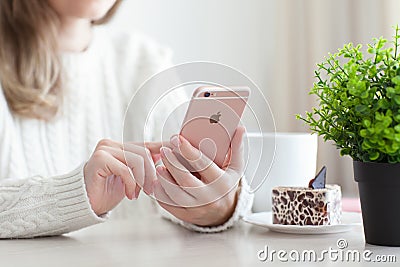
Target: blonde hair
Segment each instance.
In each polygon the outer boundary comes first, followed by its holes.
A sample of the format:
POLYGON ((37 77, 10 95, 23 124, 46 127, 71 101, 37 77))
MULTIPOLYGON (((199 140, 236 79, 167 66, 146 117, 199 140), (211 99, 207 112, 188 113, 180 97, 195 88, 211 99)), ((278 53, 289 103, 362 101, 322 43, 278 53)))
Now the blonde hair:
MULTIPOLYGON (((51 8, 46 0, 0 0, 0 83, 9 107, 13 113, 23 117, 49 120, 55 116, 59 110, 63 94, 62 81, 62 68, 57 41, 57 34, 59 19, 55 11, 51 8)), ((97 25, 108 22, 115 12, 122 1, 118 0, 103 18, 91 23, 97 25)))

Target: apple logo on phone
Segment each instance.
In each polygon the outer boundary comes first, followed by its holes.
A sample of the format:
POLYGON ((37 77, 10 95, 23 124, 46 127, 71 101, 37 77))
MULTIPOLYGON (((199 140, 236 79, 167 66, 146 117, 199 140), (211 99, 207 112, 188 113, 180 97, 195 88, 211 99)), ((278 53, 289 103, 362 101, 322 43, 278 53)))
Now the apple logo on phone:
POLYGON ((219 112, 216 114, 211 115, 209 120, 211 124, 214 124, 219 122, 220 120, 221 113, 219 112))

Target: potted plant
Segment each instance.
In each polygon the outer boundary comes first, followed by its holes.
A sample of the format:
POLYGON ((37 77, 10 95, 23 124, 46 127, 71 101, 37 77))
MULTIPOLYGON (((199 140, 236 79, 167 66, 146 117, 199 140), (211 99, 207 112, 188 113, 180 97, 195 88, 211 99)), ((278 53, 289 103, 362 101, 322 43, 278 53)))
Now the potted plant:
POLYGON ((299 115, 296 116, 310 126, 311 131, 323 137, 324 141, 332 140, 342 155, 350 155, 353 160, 354 179, 358 184, 361 203, 365 237, 367 243, 379 245, 400 246, 400 66, 399 27, 396 25, 393 40, 390 45, 385 38, 373 38, 373 44, 368 44, 366 51, 362 52, 362 45, 346 44, 334 54, 329 54, 322 63, 317 64, 318 68, 315 72, 316 80, 310 94, 317 96, 319 105, 303 117, 299 115))

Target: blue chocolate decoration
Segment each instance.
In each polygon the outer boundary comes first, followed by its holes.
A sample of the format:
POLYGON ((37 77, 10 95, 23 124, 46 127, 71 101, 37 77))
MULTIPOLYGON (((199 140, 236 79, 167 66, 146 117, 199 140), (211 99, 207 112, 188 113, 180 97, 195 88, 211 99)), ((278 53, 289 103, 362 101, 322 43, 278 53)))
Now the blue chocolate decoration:
POLYGON ((326 174, 327 170, 326 166, 323 166, 321 170, 319 172, 315 177, 315 178, 310 181, 309 186, 310 188, 315 189, 321 189, 325 188, 326 182, 326 174))

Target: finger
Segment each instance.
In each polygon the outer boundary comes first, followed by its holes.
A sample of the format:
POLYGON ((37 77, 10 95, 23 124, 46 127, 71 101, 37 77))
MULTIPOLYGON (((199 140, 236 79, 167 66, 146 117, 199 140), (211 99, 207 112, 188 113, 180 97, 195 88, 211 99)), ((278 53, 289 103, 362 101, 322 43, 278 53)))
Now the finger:
POLYGON ((177 183, 179 185, 183 187, 200 187, 204 185, 205 184, 195 177, 177 160, 176 156, 172 153, 171 149, 164 147, 160 149, 161 153, 162 160, 165 166, 168 170, 169 172, 177 183))
MULTIPOLYGON (((205 184, 190 173, 177 159, 169 148, 162 148, 161 152, 163 159, 163 163, 172 177, 182 188, 186 192, 195 198, 197 202, 181 202, 175 199, 179 204, 184 203, 186 207, 195 207, 207 204, 222 197, 230 191, 238 181, 240 177, 239 175, 231 175, 221 171, 224 174, 219 177, 221 179, 216 179, 211 183, 205 184)), ((164 188, 167 194, 169 193, 167 188, 164 188)), ((174 192, 170 192, 171 196, 174 192)))
POLYGON ((159 165, 156 169, 158 179, 160 176, 169 183, 175 185, 179 186, 171 175, 168 171, 164 166, 159 165))
POLYGON ((145 147, 149 150, 154 163, 158 162, 161 159, 160 150, 162 146, 168 147, 172 149, 172 147, 170 143, 166 141, 162 142, 149 142, 145 143, 145 147))
MULTIPOLYGON (((103 147, 99 149, 106 152, 107 152, 122 163, 129 167, 132 172, 132 174, 129 172, 132 177, 138 185, 143 186, 144 182, 145 172, 144 166, 144 162, 143 158, 139 155, 130 152, 124 151, 118 148, 110 147, 103 147)), ((137 197, 136 193, 133 197, 135 198, 137 197)))
POLYGON ((112 199, 114 199, 109 202, 113 202, 113 200, 117 200, 118 202, 123 199, 126 195, 125 190, 125 185, 123 182, 121 176, 111 175, 106 177, 105 189, 103 192, 107 195, 102 195, 102 197, 112 199))
POLYGON ((172 147, 169 141, 164 141, 160 142, 146 142, 142 143, 138 142, 129 142, 124 144, 131 144, 142 147, 147 148, 150 153, 152 159, 154 163, 160 160, 160 148, 164 146, 172 149, 172 147))
MULTIPOLYGON (((155 168, 150 155, 145 148, 134 144, 124 144, 119 146, 109 147, 108 146, 98 148, 110 152, 122 162, 126 164, 131 167, 134 173, 134 176, 138 184, 148 193, 151 191, 151 187, 152 181, 156 179, 155 168), (144 165, 144 169, 142 172, 142 165, 144 165)), ((135 196, 138 197, 140 189, 136 189, 139 190, 135 196)))
POLYGON ((174 150, 181 154, 187 161, 201 176, 205 183, 210 183, 221 177, 223 175, 223 171, 211 160, 197 149, 191 145, 189 141, 188 141, 182 136, 173 136, 171 142, 175 148, 174 150))
POLYGON ((153 161, 157 167, 157 161, 158 163, 161 159, 161 154, 153 154, 151 155, 153 160, 153 161))
MULTIPOLYGON (((160 147, 161 149, 163 143, 159 142, 149 143, 148 142, 149 146, 137 143, 133 143, 129 142, 123 144, 123 148, 124 150, 139 154, 148 158, 151 159, 151 156, 154 155, 160 154, 160 147)), ((169 142, 165 142, 166 146, 167 146, 169 142)))
POLYGON ((147 142, 143 145, 152 153, 150 154, 160 154, 160 151, 161 147, 170 147, 171 149, 171 145, 169 141, 164 141, 160 142, 147 142))
POLYGON ((230 147, 227 154, 226 159, 225 159, 223 164, 221 168, 224 170, 227 168, 231 161, 232 150, 231 147, 230 147))
POLYGON ((124 144, 132 144, 138 146, 147 148, 151 153, 152 154, 159 154, 160 152, 161 147, 168 147, 172 149, 172 147, 169 141, 162 141, 158 142, 128 142, 124 144))
POLYGON ((231 148, 230 163, 228 164, 228 168, 234 170, 242 175, 243 170, 244 166, 243 144, 243 137, 245 132, 245 128, 243 126, 239 126, 236 130, 231 142, 231 148))
POLYGON ((111 175, 119 176, 122 180, 125 186, 125 195, 130 199, 134 198, 135 194, 136 182, 131 175, 128 167, 120 161, 118 160, 110 154, 104 151, 96 151, 96 156, 98 155, 102 158, 101 164, 105 165, 100 169, 104 171, 104 177, 107 177, 111 175))
POLYGON ((160 203, 165 203, 169 205, 173 205, 177 206, 177 205, 169 196, 161 185, 160 181, 158 179, 153 182, 153 191, 155 199, 160 203))
POLYGON ((196 198, 186 191, 176 183, 174 179, 164 166, 160 166, 157 168, 157 172, 160 183, 166 193, 174 202, 175 203, 182 207, 191 207, 195 205, 196 205, 196 198))
MULTIPOLYGON (((165 170, 168 174, 162 176, 179 186, 179 190, 171 186, 171 184, 165 186, 164 188, 167 194, 169 194, 174 201, 184 207, 192 207, 204 205, 209 202, 216 195, 220 195, 221 190, 225 187, 226 183, 223 178, 209 186, 205 184, 186 169, 181 164, 169 148, 161 148, 162 154, 164 153, 163 160, 165 167, 160 166, 156 170, 165 170), (183 197, 179 199, 179 195, 183 195, 183 197), (185 195, 186 194, 192 197, 192 198, 185 195), (175 199, 174 196, 178 196, 175 199)), ((166 184, 162 183, 163 187, 166 184)))
POLYGON ((103 139, 99 141, 96 146, 95 151, 99 149, 101 147, 111 147, 118 148, 122 149, 122 144, 113 140, 109 139, 103 139))
POLYGON ((135 192, 134 199, 138 199, 141 189, 141 187, 137 185, 135 189, 135 192))
POLYGON ((154 164, 150 151, 146 148, 135 144, 129 143, 125 143, 124 146, 124 150, 125 152, 129 152, 140 155, 143 159, 145 173, 144 171, 144 180, 140 180, 138 181, 140 185, 144 188, 144 191, 148 194, 152 193, 151 192, 151 186, 153 182, 156 178, 156 173, 154 164))

